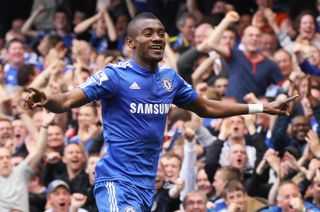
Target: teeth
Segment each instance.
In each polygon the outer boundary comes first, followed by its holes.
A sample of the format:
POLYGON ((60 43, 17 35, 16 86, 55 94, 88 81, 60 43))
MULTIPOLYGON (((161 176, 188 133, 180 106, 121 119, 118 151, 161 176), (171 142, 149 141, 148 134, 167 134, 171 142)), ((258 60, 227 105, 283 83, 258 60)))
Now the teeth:
POLYGON ((159 49, 160 51, 161 47, 159 46, 153 46, 150 48, 155 49, 159 49))

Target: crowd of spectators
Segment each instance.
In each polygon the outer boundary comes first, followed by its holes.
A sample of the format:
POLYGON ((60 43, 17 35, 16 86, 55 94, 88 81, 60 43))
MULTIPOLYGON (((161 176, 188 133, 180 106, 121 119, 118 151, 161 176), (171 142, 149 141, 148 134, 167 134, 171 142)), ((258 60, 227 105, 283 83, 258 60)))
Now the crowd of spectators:
POLYGON ((301 97, 291 104, 292 113, 288 116, 273 116, 261 114, 212 119, 202 118, 172 105, 168 117, 158 168, 152 212, 188 211, 241 211, 320 211, 320 33, 320 0, 308 1, 253 0, 243 1, 217 0, 213 1, 181 0, 162 1, 156 0, 98 0, 94 1, 50 0, 28 0, 24 4, 26 8, 18 7, 14 1, 0 1, 0 91, 0 211, 6 212, 71 211, 97 211, 93 193, 96 162, 109 150, 103 139, 100 106, 100 102, 95 102, 62 114, 52 114, 42 110, 26 111, 22 104, 30 86, 39 89, 50 95, 68 91, 85 82, 89 76, 109 63, 117 63, 132 58, 132 52, 125 44, 126 26, 132 17, 141 12, 152 12, 162 21, 167 31, 167 42, 164 58, 161 63, 172 67, 205 98, 228 102, 259 103, 297 94, 301 97))

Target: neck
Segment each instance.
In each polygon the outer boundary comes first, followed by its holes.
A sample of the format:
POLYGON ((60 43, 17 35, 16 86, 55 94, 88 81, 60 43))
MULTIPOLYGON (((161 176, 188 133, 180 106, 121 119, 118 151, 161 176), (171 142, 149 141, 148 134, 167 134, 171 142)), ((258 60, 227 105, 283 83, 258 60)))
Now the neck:
POLYGON ((252 59, 256 59, 260 57, 261 56, 259 52, 257 51, 244 51, 245 55, 249 58, 252 59))
POLYGON ((149 71, 155 72, 156 68, 157 70, 158 62, 152 61, 147 61, 142 59, 138 57, 134 57, 135 62, 139 65, 145 68, 151 70, 149 71))
POLYGON ((296 40, 300 40, 302 42, 307 41, 305 40, 310 41, 314 38, 315 34, 316 33, 300 33, 300 34, 296 40))
POLYGON ((239 171, 241 175, 242 180, 244 177, 244 168, 238 168, 239 171))
POLYGON ((74 179, 74 178, 80 174, 82 170, 81 168, 77 170, 74 170, 67 166, 67 171, 69 179, 70 180, 74 179))
POLYGON ((71 206, 67 206, 67 207, 62 208, 64 209, 58 208, 60 209, 52 208, 52 212, 59 212, 57 211, 62 212, 74 212, 79 211, 71 206))
POLYGON ((18 138, 14 137, 13 140, 14 146, 17 147, 15 148, 20 147, 24 144, 25 138, 23 137, 18 138))
POLYGON ((234 144, 238 144, 245 145, 245 140, 242 136, 242 138, 238 137, 230 137, 228 141, 231 146, 234 144))

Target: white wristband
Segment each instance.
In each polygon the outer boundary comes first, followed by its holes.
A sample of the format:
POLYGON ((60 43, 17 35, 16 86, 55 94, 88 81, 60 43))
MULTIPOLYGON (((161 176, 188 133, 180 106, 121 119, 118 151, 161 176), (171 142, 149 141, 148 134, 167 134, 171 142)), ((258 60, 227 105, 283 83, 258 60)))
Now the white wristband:
POLYGON ((263 111, 263 104, 248 104, 248 112, 249 114, 262 113, 263 111))

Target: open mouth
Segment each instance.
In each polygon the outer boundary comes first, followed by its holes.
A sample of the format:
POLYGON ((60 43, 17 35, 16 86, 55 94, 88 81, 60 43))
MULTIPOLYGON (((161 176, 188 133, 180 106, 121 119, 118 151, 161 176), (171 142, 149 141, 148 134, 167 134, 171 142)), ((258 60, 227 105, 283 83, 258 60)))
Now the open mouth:
POLYGON ((236 161, 238 165, 241 165, 242 163, 242 159, 240 158, 239 157, 236 161))
POLYGON ((163 46, 161 45, 153 45, 148 48, 150 49, 158 52, 162 52, 163 50, 163 46))
POLYGON ((306 132, 298 132, 297 135, 297 137, 301 138, 305 138, 307 134, 306 132))
POLYGON ((70 161, 73 163, 78 163, 80 161, 78 159, 74 159, 70 161))
POLYGON ((66 203, 62 202, 63 203, 59 203, 60 208, 61 207, 65 207, 66 205, 66 203))
POLYGON ((307 28, 306 30, 305 28, 305 33, 310 34, 314 31, 313 30, 312 28, 307 28))

